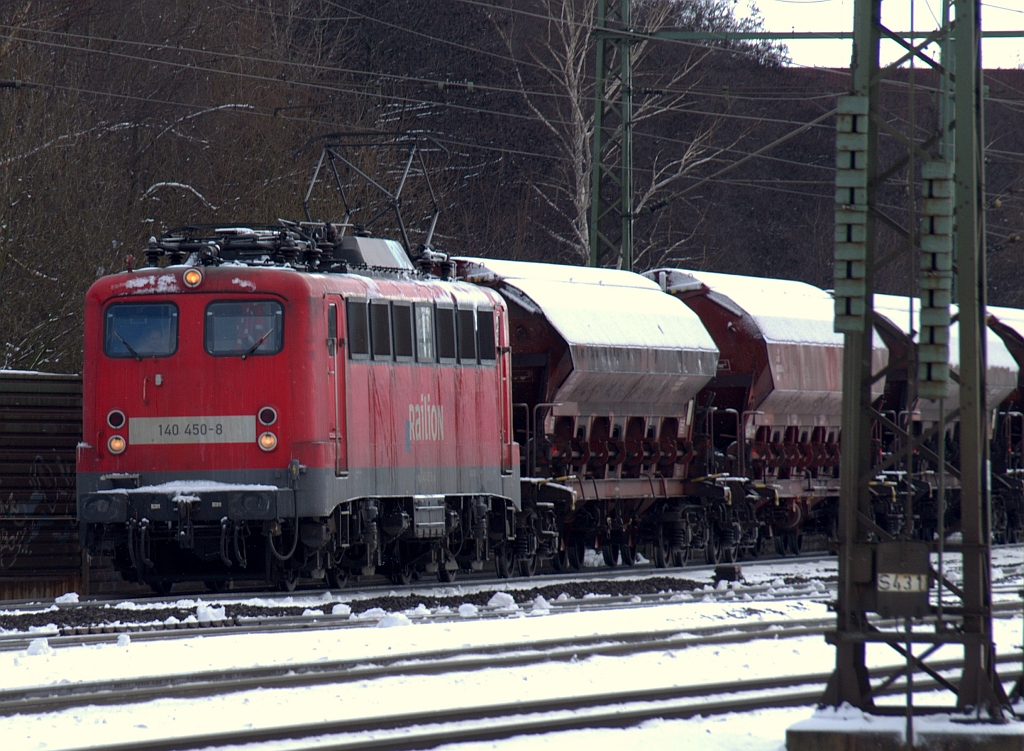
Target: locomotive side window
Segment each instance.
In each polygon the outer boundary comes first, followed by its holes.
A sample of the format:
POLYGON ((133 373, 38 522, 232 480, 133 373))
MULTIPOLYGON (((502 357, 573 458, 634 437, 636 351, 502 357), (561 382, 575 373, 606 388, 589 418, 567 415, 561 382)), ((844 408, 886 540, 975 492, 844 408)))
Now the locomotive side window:
POLYGON ((436 312, 437 341, 439 358, 443 362, 454 362, 457 354, 456 345, 455 312, 454 308, 438 306, 436 312))
POLYGON ((459 362, 466 364, 475 364, 477 360, 476 345, 475 313, 473 309, 458 309, 457 315, 458 319, 459 362))
POLYGON ((392 349, 390 315, 390 304, 386 301, 373 301, 370 305, 370 318, 372 338, 372 352, 374 360, 388 360, 392 358, 392 349))
POLYGON ((415 308, 416 316, 416 338, 417 358, 418 362, 435 362, 434 319, 434 308, 428 304, 417 304, 415 308))
POLYGON ((252 301, 236 302, 212 302, 206 307, 204 342, 206 351, 213 356, 240 356, 244 358, 251 356, 273 355, 281 351, 283 344, 283 309, 280 303, 273 301, 252 301))
POLYGON ((477 329, 480 360, 485 362, 495 360, 494 314, 493 310, 484 310, 482 309, 477 311, 477 329))
POLYGON ((329 356, 334 356, 336 350, 337 338, 337 305, 331 302, 328 306, 328 319, 327 321, 328 327, 327 347, 329 356))
POLYGON ((411 360, 414 352, 413 329, 413 310, 410 304, 402 303, 394 303, 392 308, 394 335, 394 344, 396 359, 407 361, 411 360))
POLYGON ((171 303, 153 304, 125 303, 112 305, 107 309, 105 319, 104 353, 111 358, 167 357, 175 353, 177 346, 178 308, 171 303))
POLYGON ((369 321, 368 319, 367 300, 350 299, 346 300, 346 310, 348 325, 349 349, 350 356, 354 359, 364 358, 370 355, 369 321))

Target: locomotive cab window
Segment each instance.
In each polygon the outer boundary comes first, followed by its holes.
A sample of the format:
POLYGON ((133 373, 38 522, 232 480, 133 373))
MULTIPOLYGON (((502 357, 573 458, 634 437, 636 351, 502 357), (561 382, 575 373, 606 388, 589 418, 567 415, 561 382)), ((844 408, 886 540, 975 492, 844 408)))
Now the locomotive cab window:
POLYGON ((465 364, 473 364, 477 363, 476 338, 475 313, 473 309, 458 309, 458 331, 459 361, 465 364))
POLYGON ((368 358, 370 354, 369 321, 367 300, 349 299, 346 302, 346 312, 349 342, 349 351, 351 359, 361 359, 368 358))
POLYGON ((481 309, 477 311, 477 325, 478 347, 479 357, 482 362, 491 362, 495 360, 494 314, 494 310, 487 310, 481 309))
POLYGON ((455 309, 449 307, 438 306, 436 310, 436 323, 438 355, 441 362, 455 362, 457 354, 456 341, 455 309))
POLYGON ((400 361, 411 361, 414 353, 413 308, 408 304, 395 302, 392 307, 394 338, 394 346, 396 359, 400 361))
POLYGON ((273 355, 281 351, 283 344, 283 308, 279 302, 264 300, 260 301, 224 301, 210 303, 206 309, 204 340, 206 352, 215 356, 234 356, 241 357, 273 355))
POLYGON ((415 309, 416 342, 417 358, 418 362, 434 362, 436 358, 434 331, 434 307, 429 304, 416 304, 415 309))
POLYGON ((121 358, 166 357, 174 354, 177 348, 178 310, 175 305, 168 303, 125 303, 112 305, 106 310, 105 322, 104 353, 110 358, 121 358))

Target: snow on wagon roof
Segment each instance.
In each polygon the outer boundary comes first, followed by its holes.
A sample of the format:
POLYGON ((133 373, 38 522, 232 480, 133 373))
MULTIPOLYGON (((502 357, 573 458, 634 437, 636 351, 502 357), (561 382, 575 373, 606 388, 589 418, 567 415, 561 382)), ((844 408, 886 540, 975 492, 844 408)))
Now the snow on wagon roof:
POLYGON ((663 293, 657 284, 637 274, 621 270, 473 258, 459 258, 471 264, 466 270, 467 280, 477 282, 499 281, 525 294, 549 320, 569 344, 597 345, 697 350, 717 354, 717 348, 695 313, 677 299, 663 293))
POLYGON ((659 414, 685 403, 716 374, 719 350, 695 313, 681 301, 663 292, 658 285, 629 271, 471 258, 458 258, 467 281, 500 286, 501 293, 531 313, 541 314, 568 345, 574 370, 558 388, 556 400, 604 409, 634 410, 638 413, 659 414))
POLYGON ((714 292, 728 297, 754 320, 766 342, 820 344, 842 347, 844 343, 843 336, 833 331, 834 299, 825 291, 807 283, 796 281, 687 270, 659 270, 648 273, 655 274, 664 271, 680 278, 669 278, 667 291, 671 292, 676 284, 685 284, 687 275, 698 281, 714 292))

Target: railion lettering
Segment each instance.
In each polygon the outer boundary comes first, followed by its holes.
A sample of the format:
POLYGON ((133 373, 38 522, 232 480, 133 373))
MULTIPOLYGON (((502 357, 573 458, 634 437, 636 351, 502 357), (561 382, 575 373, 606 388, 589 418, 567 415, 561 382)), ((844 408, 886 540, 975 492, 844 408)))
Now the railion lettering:
POLYGON ((413 441, 436 441, 444 439, 444 409, 442 405, 432 404, 430 395, 425 394, 420 396, 420 401, 409 405, 409 438, 413 441))

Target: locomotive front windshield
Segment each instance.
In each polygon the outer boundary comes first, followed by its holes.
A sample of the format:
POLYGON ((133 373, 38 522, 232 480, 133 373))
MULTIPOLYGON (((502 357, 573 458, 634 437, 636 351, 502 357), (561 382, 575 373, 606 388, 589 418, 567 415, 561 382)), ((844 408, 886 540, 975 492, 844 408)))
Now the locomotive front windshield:
POLYGON ((177 348, 178 312, 176 305, 168 303, 125 303, 112 305, 107 309, 105 323, 104 352, 108 357, 119 358, 166 357, 174 354, 177 348))
POLYGON ((281 351, 283 344, 283 309, 279 303, 272 301, 248 301, 244 302, 214 302, 207 305, 205 319, 205 350, 213 356, 230 356, 271 355, 281 351))

